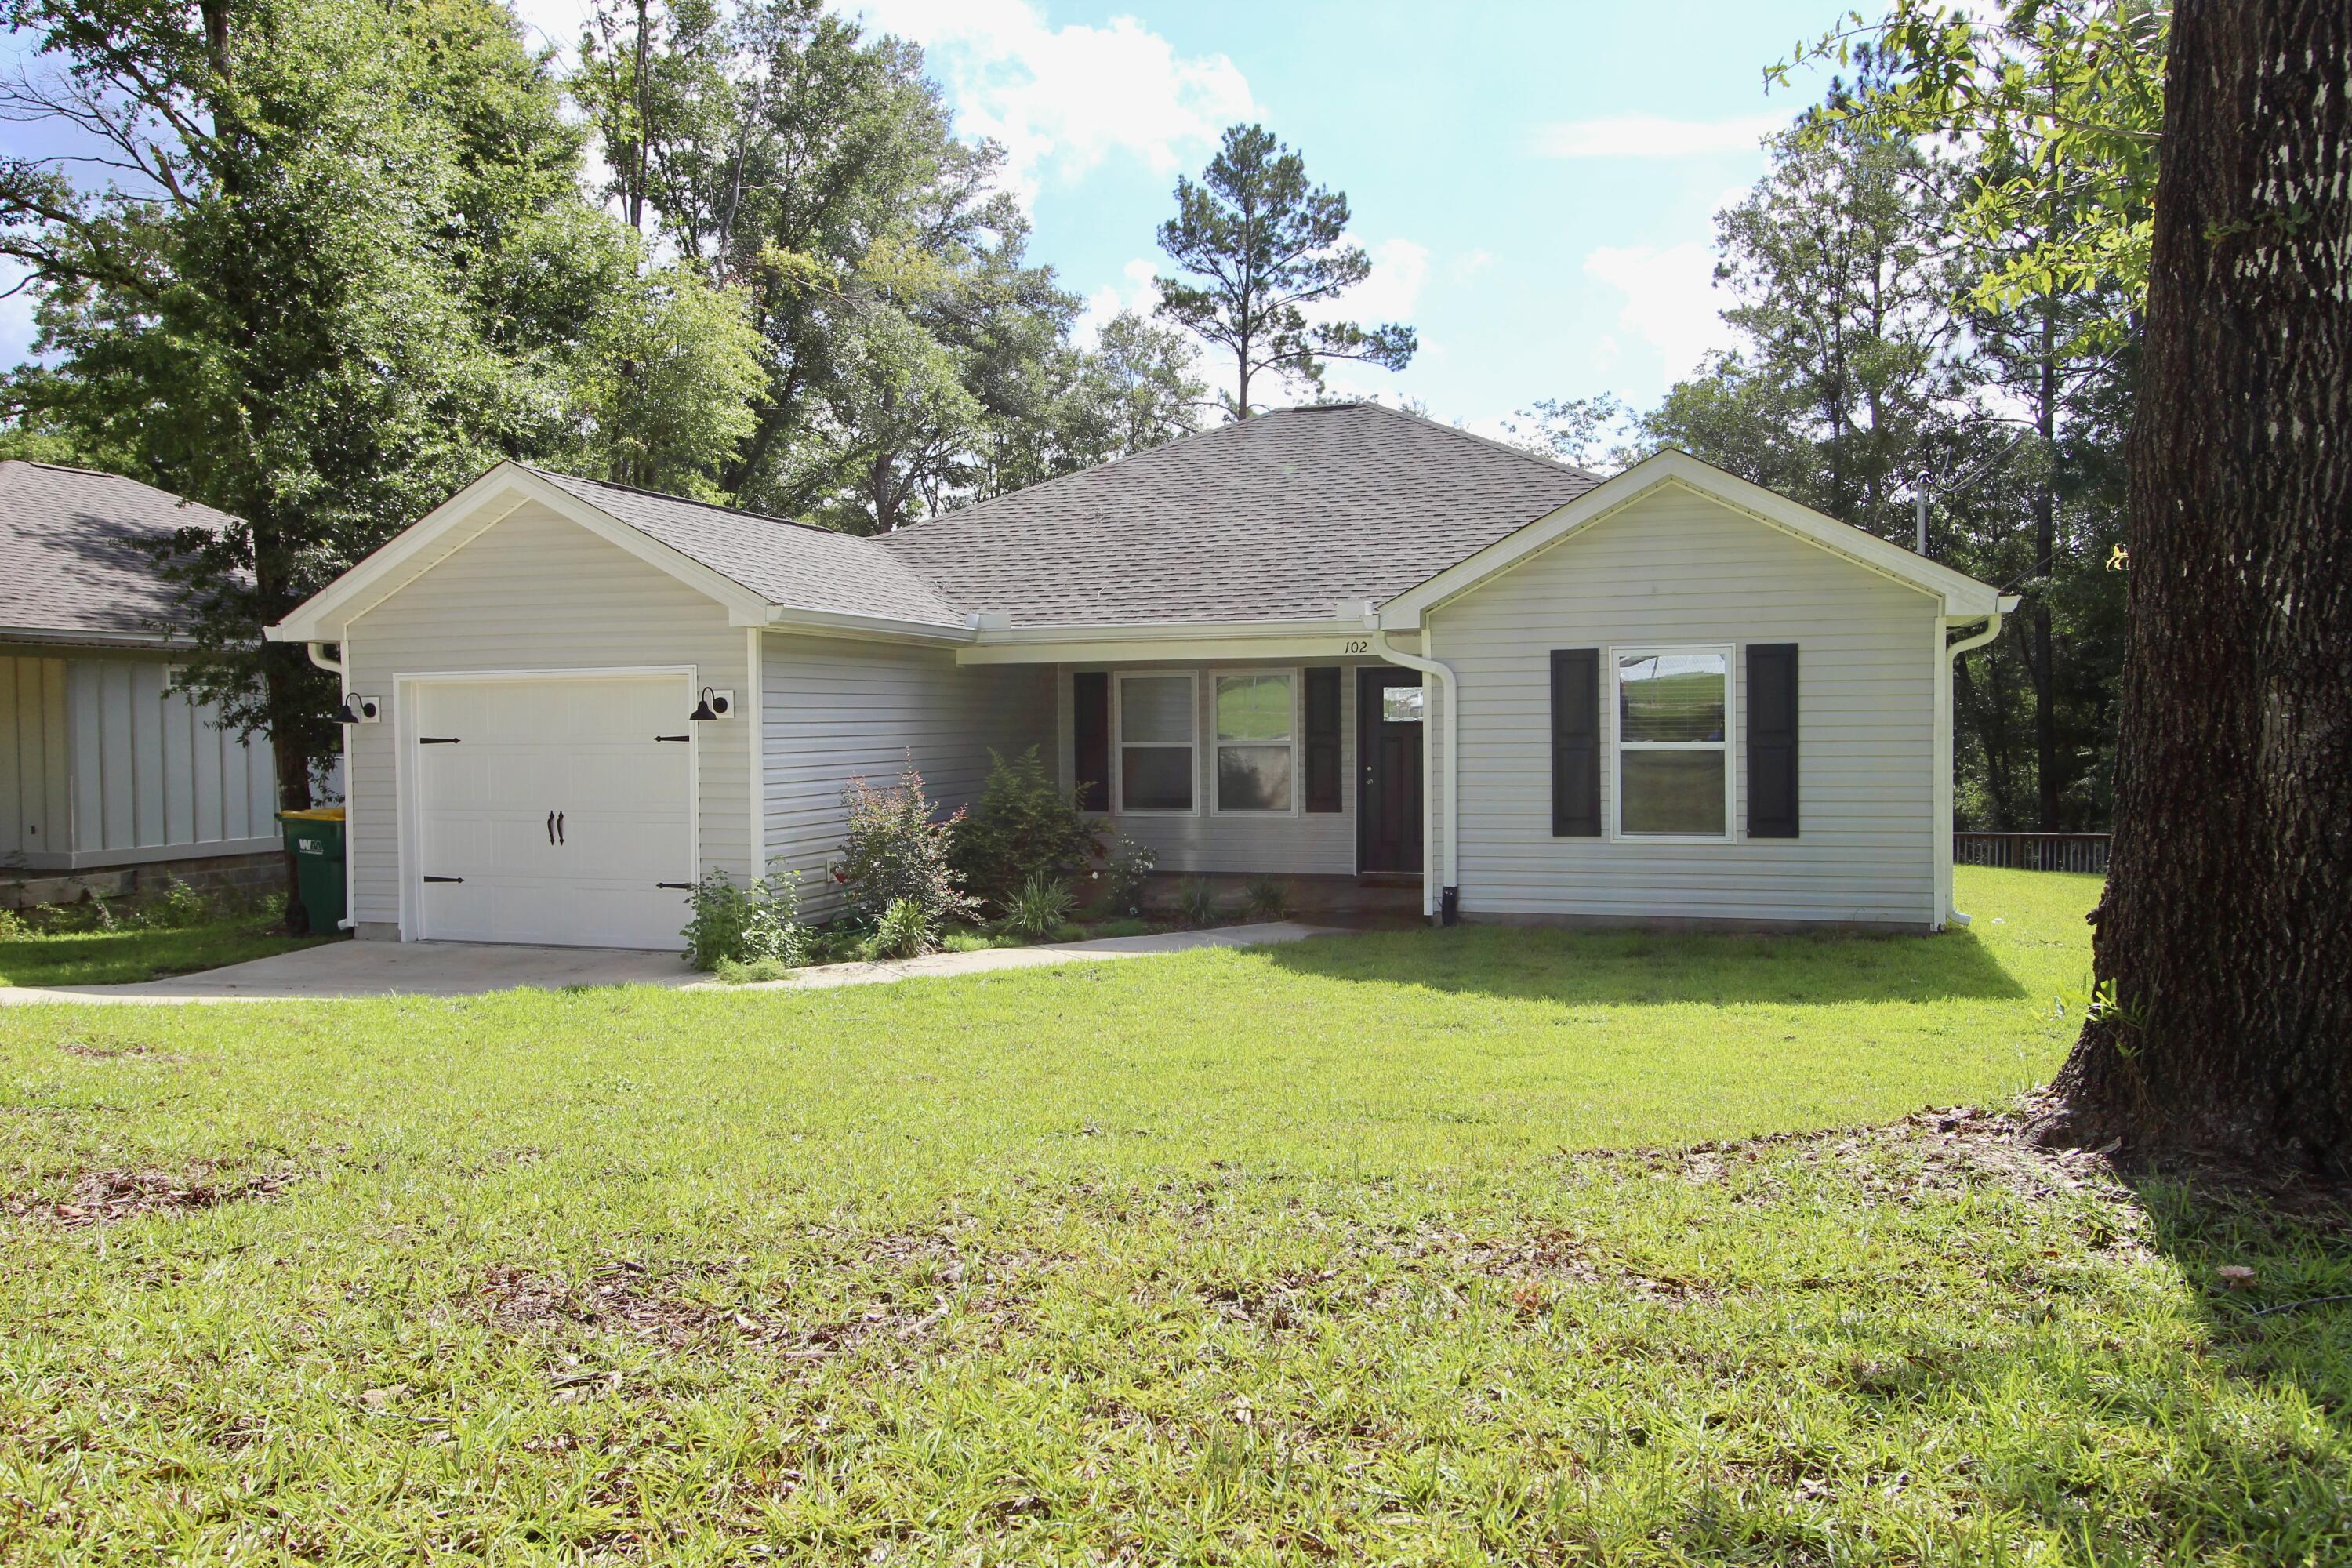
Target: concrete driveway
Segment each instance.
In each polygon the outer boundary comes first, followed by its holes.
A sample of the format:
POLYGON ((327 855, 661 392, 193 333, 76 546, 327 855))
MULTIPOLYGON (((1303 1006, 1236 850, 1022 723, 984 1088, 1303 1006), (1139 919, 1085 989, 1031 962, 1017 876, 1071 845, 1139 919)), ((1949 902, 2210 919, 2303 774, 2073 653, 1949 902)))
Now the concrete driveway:
POLYGON ((165 1004, 223 1001, 467 995, 526 987, 627 984, 743 990, 807 990, 1098 960, 1113 960, 1210 948, 1286 942, 1331 932, 1329 929, 1286 921, 1206 930, 954 953, 898 962, 840 963, 806 969, 788 979, 740 987, 719 987, 673 952, 446 942, 338 942, 191 975, 126 984, 32 989, 0 986, 0 1005, 69 1002, 165 1004))

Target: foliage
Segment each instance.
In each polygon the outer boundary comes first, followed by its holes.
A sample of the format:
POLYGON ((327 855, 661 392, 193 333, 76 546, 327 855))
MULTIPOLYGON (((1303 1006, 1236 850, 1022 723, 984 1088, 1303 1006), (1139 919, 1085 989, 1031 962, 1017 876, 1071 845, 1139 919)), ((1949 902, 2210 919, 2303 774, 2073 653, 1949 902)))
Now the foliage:
POLYGON ((811 947, 809 930, 800 922, 798 873, 776 868, 747 886, 739 886, 722 867, 708 868, 689 895, 689 920, 682 931, 686 959, 693 968, 710 973, 725 967, 771 962, 789 969, 807 963, 811 947))
POLYGON ((2092 1162, 1891 1123, 1924 1105, 1990 1104, 2042 1077, 2064 1048, 2045 999, 2084 972, 2091 881, 1958 868, 1973 930, 1931 940, 1570 932, 1465 927, 810 993, 614 989, 194 1008, 26 1007, 0 1029, 11 1207, 0 1319, 42 1369, 1 1394, 24 1494, 73 1499, 10 1521, 24 1562, 223 1556, 222 1542, 320 1542, 353 1563, 405 1561, 418 1540, 530 1540, 540 1555, 577 1558, 705 1520, 709 1559, 940 1557, 1001 1537, 1012 1557, 1110 1555, 1144 1525, 1165 1561, 1231 1560, 1238 1539, 1300 1543, 1259 1554, 1351 1562, 1678 1562, 1855 1561, 2336 1563, 2352 1553, 2342 1498, 2352 1365, 2340 1304, 2251 1319, 2252 1310, 2352 1289, 2342 1237, 2256 1204, 2214 1207, 2164 1182, 2122 1190, 2092 1162), (856 1486, 779 1486, 781 1409, 823 1412, 824 1453, 863 1456, 856 1486), (50 1216, 81 1189, 130 1197, 143 1172, 151 1212, 94 1223, 50 1216), (1188 1445, 1139 1435, 1138 1390, 1188 1445), (1116 1489, 1080 1475, 1119 1455, 1116 1489))
POLYGON ((1177 213, 1159 229, 1160 244, 1184 277, 1159 277, 1159 314, 1234 354, 1238 388, 1226 405, 1230 418, 1246 418, 1255 409, 1252 384, 1265 374, 1321 391, 1328 360, 1352 360, 1402 370, 1417 351, 1414 329, 1393 323, 1367 328, 1352 322, 1310 322, 1306 310, 1329 303, 1370 276, 1367 253, 1345 239, 1350 212, 1344 194, 1308 184, 1302 158, 1257 124, 1231 126, 1199 183, 1181 175, 1174 192, 1177 213))
POLYGON ((1634 413, 1612 394, 1602 394, 1588 398, 1539 400, 1503 421, 1506 437, 1527 449, 1570 464, 1606 473, 1623 468, 1642 455, 1635 447, 1634 413))
POLYGON ((967 816, 961 808, 944 819, 934 820, 935 810, 910 760, 895 787, 877 791, 862 779, 853 780, 843 792, 848 829, 835 872, 852 913, 870 925, 877 925, 895 904, 910 901, 932 928, 971 916, 978 905, 963 889, 961 875, 953 867, 953 843, 967 816))
POLYGON ((1060 787, 1047 773, 1038 747, 1033 746, 1010 759, 992 749, 990 770, 979 799, 954 836, 951 862, 973 897, 1003 908, 1024 884, 1037 879, 1065 882, 1081 873, 1099 851, 1104 828, 1099 820, 1081 813, 1077 789, 1060 787))
POLYGON ((1244 886, 1242 901, 1243 913, 1255 919, 1271 921, 1284 919, 1288 913, 1287 896, 1282 881, 1276 878, 1262 874, 1251 877, 1244 886))
POLYGON ((34 928, 16 908, 0 907, 0 942, 16 941, 31 935, 34 928))
POLYGON ((1003 925, 1012 931, 1029 937, 1046 937, 1066 927, 1076 901, 1068 885, 1043 874, 1034 874, 1004 901, 1003 925))
POLYGON ((1978 148, 1981 165, 1999 174, 1974 185, 1958 214, 1960 230, 1995 259, 1974 281, 1974 302, 1991 311, 2010 310, 2032 298, 2053 293, 2104 297, 2116 289, 2114 308, 2096 319, 2111 349, 2126 334, 2146 290, 2171 6, 2163 0, 2004 0, 1981 22, 1937 0, 1895 0, 1882 20, 1873 24, 1858 13, 1769 75, 1784 82, 1794 64, 1825 59, 1860 66, 1870 81, 1816 123, 1821 130, 1840 120, 1871 123, 1883 134, 1904 138, 1937 135, 1978 148))
POLYGON ((892 900, 876 924, 872 941, 877 957, 899 959, 913 958, 933 951, 939 944, 940 926, 921 900, 908 896, 892 900))
POLYGON ((211 901, 179 877, 168 877, 159 896, 140 910, 142 923, 167 930, 203 924, 214 915, 211 901))
MULTIPOLYGON (((295 647, 261 643, 257 631, 502 456, 562 462, 623 424, 646 442, 723 440, 741 377, 712 314, 633 293, 633 236, 586 203, 575 181, 583 148, 548 64, 525 50, 512 13, 488 0, 362 6, 335 0, 227 0, 196 8, 125 0, 13 0, 5 15, 51 69, 0 88, 8 118, 64 122, 106 147, 100 165, 0 163, 0 248, 34 276, 40 346, 52 363, 18 371, 8 399, 21 425, 60 434, 133 475, 240 519, 223 533, 183 529, 163 567, 197 625, 190 689, 221 703, 231 725, 272 732, 285 804, 300 805, 334 747, 331 687, 295 647), (620 396, 607 355, 647 345, 661 366, 659 384, 620 396), (97 166, 102 184, 59 171, 97 166)), ((645 471, 671 473, 677 464, 648 447, 634 459, 645 471)))
POLYGON ((1101 906, 1105 910, 1139 916, 1143 891, 1157 865, 1156 851, 1114 827, 1098 877, 1101 882, 1101 906))
POLYGON ((1209 878, 1195 876, 1185 879, 1177 889, 1175 905, 1180 920, 1187 925, 1204 926, 1214 922, 1220 915, 1215 885, 1209 878))
POLYGON ((732 985, 771 983, 790 978, 801 964, 772 957, 761 957, 747 961, 721 960, 711 973, 720 984, 732 985))

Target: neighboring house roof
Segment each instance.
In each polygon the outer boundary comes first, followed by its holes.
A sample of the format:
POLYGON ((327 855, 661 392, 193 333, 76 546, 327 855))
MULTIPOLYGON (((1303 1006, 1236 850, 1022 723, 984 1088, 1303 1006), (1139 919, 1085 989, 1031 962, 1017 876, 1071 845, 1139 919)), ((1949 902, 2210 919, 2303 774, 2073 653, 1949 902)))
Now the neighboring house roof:
POLYGON ((758 594, 772 605, 830 614, 870 616, 954 629, 964 626, 964 614, 875 540, 633 488, 528 468, 542 479, 758 594))
POLYGON ((1599 476, 1409 414, 1362 402, 1271 411, 893 531, 879 542, 963 609, 1010 612, 1014 626, 1331 619, 1344 600, 1386 600, 1596 487, 1599 476))
POLYGON ((50 464, 11 459, 0 462, 0 634, 61 641, 161 641, 188 629, 190 619, 171 584, 161 576, 151 546, 186 526, 224 529, 236 521, 226 514, 121 476, 50 464))

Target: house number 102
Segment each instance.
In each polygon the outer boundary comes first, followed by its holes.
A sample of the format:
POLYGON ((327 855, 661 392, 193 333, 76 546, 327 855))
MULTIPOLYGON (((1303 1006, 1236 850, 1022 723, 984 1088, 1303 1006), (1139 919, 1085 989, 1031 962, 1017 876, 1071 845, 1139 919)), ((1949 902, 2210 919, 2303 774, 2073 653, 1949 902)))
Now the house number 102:
POLYGON ((1357 655, 1370 653, 1369 639, 1349 639, 1344 645, 1344 652, 1349 655, 1357 655))

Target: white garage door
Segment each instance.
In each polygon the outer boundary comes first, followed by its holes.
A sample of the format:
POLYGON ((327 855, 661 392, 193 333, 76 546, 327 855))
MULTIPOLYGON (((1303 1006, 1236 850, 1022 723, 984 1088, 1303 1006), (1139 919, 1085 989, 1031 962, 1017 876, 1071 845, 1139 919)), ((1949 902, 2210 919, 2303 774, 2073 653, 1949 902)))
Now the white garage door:
POLYGON ((570 945, 678 949, 694 868, 690 698, 684 677, 668 675, 418 683, 413 689, 409 747, 416 790, 415 889, 425 939, 570 945))

